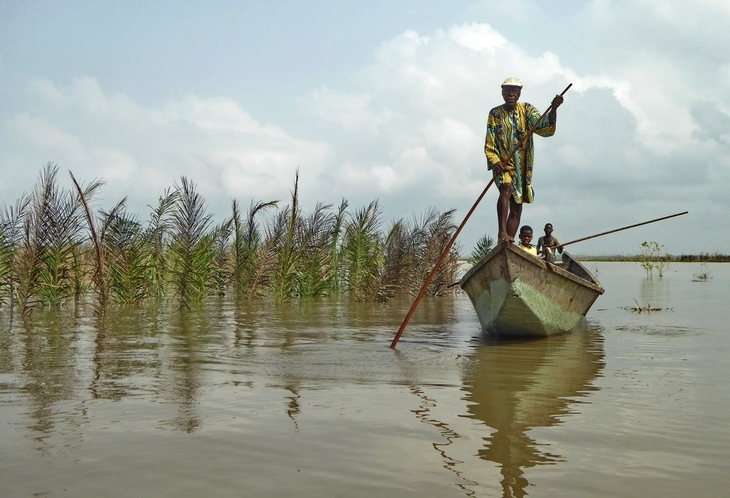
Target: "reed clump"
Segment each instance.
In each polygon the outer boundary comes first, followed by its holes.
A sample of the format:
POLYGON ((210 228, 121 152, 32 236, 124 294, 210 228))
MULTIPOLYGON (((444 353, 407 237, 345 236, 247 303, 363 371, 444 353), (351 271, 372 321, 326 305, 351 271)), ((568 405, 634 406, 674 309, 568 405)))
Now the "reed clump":
MULTIPOLYGON (((59 185, 57 165, 49 163, 42 171, 33 191, 0 211, 0 305, 25 315, 40 307, 61 307, 82 300, 91 300, 95 312, 102 315, 109 306, 125 306, 172 301, 182 308, 194 307, 209 296, 230 294, 241 300, 269 298, 279 301, 327 296, 360 301, 386 301, 403 294, 416 295, 454 233, 453 210, 442 213, 432 209, 410 220, 399 219, 382 232, 383 213, 377 200, 353 212, 344 198, 334 210, 332 204, 318 203, 312 213, 304 213, 300 208, 297 171, 289 204, 280 207, 280 200, 253 201, 245 214, 236 200, 232 201, 231 215, 217 225, 193 182, 185 176, 162 194, 145 222, 127 210, 125 198, 108 210, 95 208, 95 197, 105 183, 98 179, 85 186, 70 173, 72 188, 64 189, 59 185)), ((428 288, 429 295, 448 293, 459 269, 458 248, 452 248, 428 288)))

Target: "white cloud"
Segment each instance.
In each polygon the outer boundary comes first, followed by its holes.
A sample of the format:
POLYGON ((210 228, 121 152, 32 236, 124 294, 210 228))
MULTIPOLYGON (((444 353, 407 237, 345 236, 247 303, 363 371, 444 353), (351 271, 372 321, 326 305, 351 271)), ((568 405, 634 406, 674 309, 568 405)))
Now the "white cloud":
POLYGON ((486 52, 493 56, 499 48, 508 43, 505 37, 490 26, 483 24, 472 23, 450 27, 447 31, 447 36, 459 44, 474 51, 482 52, 486 52))
POLYGON ((80 181, 101 178, 107 182, 104 198, 111 203, 129 195, 131 205, 142 210, 183 176, 188 176, 211 201, 211 205, 221 216, 233 197, 249 199, 258 196, 268 199, 281 196, 283 185, 291 185, 296 167, 306 167, 312 175, 325 165, 329 149, 325 144, 292 138, 278 127, 259 124, 229 98, 206 99, 192 96, 156 107, 137 104, 124 95, 107 96, 93 79, 85 78, 61 89, 51 82, 36 80, 29 85, 28 91, 40 104, 25 113, 3 116, 3 136, 0 157, 6 170, 15 169, 16 173, 12 183, 4 182, 4 196, 17 196, 30 190, 42 165, 48 160, 57 163, 62 171, 71 170, 80 181), (38 169, 28 168, 28 157, 43 157, 35 163, 38 169))

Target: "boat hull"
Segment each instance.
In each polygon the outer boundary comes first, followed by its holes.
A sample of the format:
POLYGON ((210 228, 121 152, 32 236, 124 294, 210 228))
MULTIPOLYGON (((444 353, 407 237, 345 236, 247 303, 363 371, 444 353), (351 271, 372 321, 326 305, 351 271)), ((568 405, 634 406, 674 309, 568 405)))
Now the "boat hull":
POLYGON ((527 253, 513 244, 501 243, 464 275, 460 284, 471 300, 483 329, 486 333, 504 336, 546 336, 568 332, 577 326, 595 301, 604 291, 597 279, 565 251, 563 255, 563 263, 555 265, 527 253))

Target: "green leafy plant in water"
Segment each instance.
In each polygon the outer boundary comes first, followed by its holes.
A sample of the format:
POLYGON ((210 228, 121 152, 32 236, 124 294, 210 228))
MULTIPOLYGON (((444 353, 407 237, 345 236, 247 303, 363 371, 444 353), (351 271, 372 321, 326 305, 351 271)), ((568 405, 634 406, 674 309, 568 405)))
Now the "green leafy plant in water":
MULTIPOLYGON (((4 213, 0 225, 0 302, 16 303, 26 312, 38 305, 59 306, 90 291, 94 291, 96 312, 103 312, 110 302, 126 305, 135 305, 170 294, 185 308, 214 293, 222 294, 232 287, 238 296, 271 295, 278 300, 312 296, 346 295, 358 300, 387 300, 402 292, 415 293, 432 270, 453 233, 452 212, 440 213, 432 209, 409 221, 397 220, 385 238, 379 230, 381 213, 377 200, 355 213, 347 212, 348 204, 344 198, 334 214, 330 204, 318 203, 313 213, 305 215, 300 211, 297 172, 291 205, 283 210, 267 226, 264 237, 258 229, 257 216, 277 202, 252 204, 247 218, 242 217, 235 200, 232 219, 213 227, 202 198, 187 178, 162 196, 146 227, 126 211, 124 199, 108 212, 92 208, 101 180, 84 186, 71 175, 75 190, 63 192, 56 184, 56 166, 48 165, 32 195, 4 213)), ((428 291, 435 296, 451 286, 457 264, 454 248, 441 263, 428 291)))
POLYGON ((233 220, 229 219, 214 228, 212 235, 212 244, 213 257, 212 266, 212 289, 218 295, 224 295, 231 282, 232 274, 230 267, 230 254, 228 250, 228 245, 233 227, 233 220))
MULTIPOLYGON (((91 282, 97 296, 96 308, 98 313, 103 313, 109 302, 111 290, 111 278, 112 270, 108 261, 109 257, 106 243, 107 235, 110 225, 117 219, 118 213, 123 211, 126 199, 122 199, 109 213, 101 212, 98 218, 93 215, 91 204, 95 193, 104 183, 100 181, 94 181, 90 186, 83 188, 72 173, 71 178, 86 220, 93 256, 91 260, 92 271, 91 282)), ((81 294, 80 282, 84 275, 77 271, 77 294, 81 294)))
MULTIPOLYGON (((58 167, 49 162, 42 172, 39 181, 30 197, 28 209, 23 221, 23 232, 20 249, 15 259, 17 280, 16 294, 21 311, 25 314, 38 304, 54 307, 61 306, 82 292, 83 280, 83 270, 81 266, 80 235, 83 228, 83 218, 82 207, 76 194, 69 190, 60 190, 57 184, 58 167)), ((101 185, 98 181, 85 189, 86 196, 92 196, 94 191, 101 185)))
POLYGON ((487 255, 494 247, 494 240, 491 236, 483 235, 478 239, 476 244, 467 260, 469 264, 473 265, 480 261, 483 257, 487 255))
POLYGON ((348 202, 344 199, 342 199, 336 214, 335 214, 330 227, 331 232, 329 236, 329 263, 330 267, 329 284, 330 294, 337 295, 341 294, 343 280, 342 277, 342 253, 341 246, 343 234, 343 228, 347 213, 348 202))
POLYGON ((275 219, 274 223, 269 233, 269 243, 274 261, 270 284, 273 296, 278 302, 298 296, 298 273, 300 269, 301 253, 297 245, 297 232, 300 228, 301 211, 299 207, 298 188, 298 170, 295 176, 294 188, 291 199, 291 205, 281 211, 275 219))
POLYGON ((376 299, 379 288, 379 282, 383 253, 379 230, 381 211, 377 201, 373 201, 365 208, 359 210, 350 216, 345 225, 342 256, 344 288, 345 293, 355 300, 362 301, 371 301, 376 299))
POLYGON ((154 277, 152 267, 152 246, 142 225, 133 217, 124 212, 120 212, 113 216, 108 216, 106 222, 108 226, 105 237, 102 241, 109 273, 109 293, 112 300, 121 304, 128 305, 140 304, 153 294, 154 277))
POLYGON ((656 270, 659 277, 662 277, 664 272, 669 265, 669 256, 667 255, 662 256, 663 245, 653 241, 644 241, 641 245, 640 263, 647 273, 647 278, 652 278, 654 270, 656 270))
POLYGON ((173 212, 180 198, 179 191, 167 189, 158 200, 158 206, 153 210, 147 227, 142 238, 149 245, 148 258, 144 263, 149 265, 150 277, 150 295, 159 301, 164 297, 168 278, 168 249, 171 244, 173 227, 173 212))
POLYGON ((5 206, 0 216, 0 303, 8 303, 12 314, 15 306, 16 298, 15 292, 18 281, 18 275, 16 269, 16 260, 19 256, 23 238, 23 225, 30 199, 24 195, 16 201, 15 205, 5 206))
MULTIPOLYGON (((453 222, 453 210, 442 213, 433 208, 424 212, 423 216, 419 219, 415 225, 418 233, 424 235, 418 240, 421 246, 415 253, 421 255, 418 261, 419 288, 426 279, 434 270, 436 264, 448 245, 456 228, 453 222)), ((433 277, 427 291, 429 295, 440 295, 453 284, 458 270, 458 251, 457 247, 452 247, 442 260, 433 277)))
POLYGON ((248 297, 263 294, 266 256, 266 251, 263 247, 263 238, 259 230, 257 219, 258 215, 268 209, 276 206, 278 201, 252 203, 245 221, 241 216, 237 201, 234 200, 232 205, 233 241, 231 249, 232 269, 232 285, 237 295, 248 297))
POLYGON ((215 257, 214 247, 217 236, 216 232, 210 230, 211 216, 207 211, 204 200, 196 190, 194 184, 182 176, 180 184, 175 187, 179 196, 172 210, 171 218, 172 228, 172 241, 169 249, 171 282, 175 294, 179 299, 180 307, 188 307, 192 304, 199 304, 208 293, 214 270, 213 264, 215 257))
POLYGON ((171 210, 179 196, 168 191, 160 197, 158 207, 154 210, 146 228, 141 224, 136 217, 128 214, 120 202, 110 213, 102 213, 101 222, 103 227, 101 243, 108 274, 109 296, 114 302, 126 305, 140 304, 149 299, 158 299, 164 296, 166 255, 166 246, 171 226, 170 219, 171 210))
POLYGON ((410 220, 398 220, 392 224, 385 239, 383 254, 383 268, 380 278, 379 300, 390 299, 401 293, 417 294, 440 260, 440 265, 436 270, 426 291, 430 295, 439 295, 453 284, 458 267, 458 255, 453 246, 442 259, 443 254, 452 237, 455 228, 452 219, 453 211, 441 213, 432 208, 425 211, 419 216, 415 216, 410 220))
POLYGON ((301 220, 300 228, 297 232, 297 246, 301 253, 299 268, 297 279, 298 295, 302 297, 315 297, 329 294, 332 284, 334 266, 332 247, 332 239, 337 231, 338 220, 336 215, 328 212, 331 207, 329 204, 317 203, 313 213, 309 216, 301 220))
POLYGON ((415 277, 417 265, 417 258, 413 250, 415 241, 412 236, 412 232, 406 221, 402 219, 393 222, 385 238, 384 251, 384 267, 380 285, 381 299, 390 299, 405 289, 410 290, 418 285, 415 277))

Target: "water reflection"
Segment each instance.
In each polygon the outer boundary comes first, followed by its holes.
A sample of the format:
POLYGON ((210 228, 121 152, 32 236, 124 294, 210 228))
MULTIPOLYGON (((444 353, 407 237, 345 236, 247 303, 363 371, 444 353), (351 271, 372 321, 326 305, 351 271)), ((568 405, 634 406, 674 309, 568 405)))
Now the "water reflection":
POLYGON ((422 388, 415 386, 411 386, 410 391, 419 398, 419 408, 411 410, 421 422, 432 426, 437 429, 442 440, 432 443, 432 446, 439 454, 444 467, 455 475, 457 479, 455 485, 464 492, 466 496, 475 496, 479 483, 469 479, 465 473, 461 469, 462 460, 451 456, 449 447, 462 437, 458 432, 457 432, 447 423, 435 417, 432 411, 438 404, 436 399, 429 397, 422 388))
POLYGON ((169 362, 164 371, 162 387, 169 390, 167 396, 171 402, 177 404, 178 416, 171 422, 173 426, 186 432, 193 432, 201 428, 203 424, 203 419, 198 410, 199 397, 204 382, 202 370, 209 360, 208 345, 216 341, 216 337, 212 330, 208 313, 196 311, 192 312, 186 310, 177 315, 176 320, 169 320, 172 325, 168 333, 172 341, 169 348, 169 362))
POLYGON ((88 330, 93 342, 93 350, 91 358, 91 366, 93 373, 89 390, 93 399, 119 401, 126 397, 137 394, 142 390, 151 388, 144 380, 156 378, 162 366, 161 349, 164 342, 160 333, 158 312, 154 310, 142 310, 134 308, 124 308, 103 316, 96 317, 88 330))
POLYGON ((658 278, 647 278, 640 281, 640 299, 639 306, 643 307, 646 306, 661 306, 662 303, 671 302, 670 295, 671 288, 668 278, 656 277, 658 278))
POLYGON ((485 445, 478 450, 479 457, 499 464, 502 476, 503 497, 524 497, 529 484, 524 475, 524 469, 545 464, 552 464, 562 461, 563 457, 550 451, 549 447, 534 440, 528 433, 534 428, 551 426, 561 423, 563 417, 570 413, 578 399, 596 389, 591 385, 603 367, 603 344, 601 335, 596 330, 580 329, 570 334, 532 341, 483 343, 478 345, 471 357, 472 361, 463 378, 468 417, 481 421, 494 431, 484 438, 485 445))
POLYGON ((74 331, 73 318, 59 316, 54 313, 39 312, 33 321, 20 321, 19 336, 22 346, 20 357, 21 369, 24 379, 22 390, 28 397, 30 408, 30 429, 36 433, 35 438, 41 445, 40 449, 44 450, 43 443, 45 437, 53 432, 58 421, 54 408, 55 403, 72 398, 78 373, 75 367, 76 349, 75 344, 77 335, 74 331))

